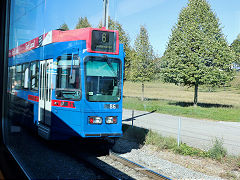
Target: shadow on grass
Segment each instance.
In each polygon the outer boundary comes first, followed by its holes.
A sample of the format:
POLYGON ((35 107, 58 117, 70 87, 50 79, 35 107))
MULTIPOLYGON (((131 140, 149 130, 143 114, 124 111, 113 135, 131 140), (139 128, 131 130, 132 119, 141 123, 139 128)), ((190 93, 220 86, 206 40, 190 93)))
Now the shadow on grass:
MULTIPOLYGON (((204 103, 198 103, 199 108, 200 107, 209 108, 214 108, 212 107, 219 108, 233 108, 233 106, 231 105, 220 104, 204 103)), ((172 105, 184 107, 188 107, 193 106, 193 103, 187 102, 170 102, 167 104, 172 105)))
MULTIPOLYGON (((167 104, 172 105, 184 107, 188 107, 193 106, 193 103, 191 102, 184 102, 182 101, 178 102, 170 100, 163 99, 157 98, 145 98, 144 101, 158 101, 166 102, 167 104)), ((198 103, 199 108, 200 107, 211 108, 213 107, 218 108, 231 108, 235 107, 233 105, 221 104, 205 103, 198 103)), ((135 98, 139 100, 140 102, 141 99, 139 97, 135 97, 125 96, 125 98, 135 98)), ((143 102, 142 100, 141 103, 142 102, 143 102)))
POLYGON ((145 141, 147 135, 149 131, 148 129, 138 127, 134 126, 133 127, 129 125, 125 124, 123 124, 122 128, 123 132, 123 136, 121 137, 117 140, 112 148, 113 151, 117 153, 123 154, 132 151, 132 149, 140 149, 143 145, 145 141))
POLYGON ((152 101, 164 101, 168 102, 169 100, 164 99, 160 98, 150 98, 146 97, 145 96, 144 101, 141 100, 141 97, 135 96, 123 96, 123 98, 129 98, 133 99, 134 98, 142 102, 152 101))

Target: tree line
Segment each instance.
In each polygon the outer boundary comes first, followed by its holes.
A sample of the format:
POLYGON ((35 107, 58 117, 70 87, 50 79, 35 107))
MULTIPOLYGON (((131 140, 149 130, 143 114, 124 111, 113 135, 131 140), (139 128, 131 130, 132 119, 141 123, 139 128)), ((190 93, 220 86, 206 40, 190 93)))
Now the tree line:
MULTIPOLYGON (((233 78, 235 72, 233 68, 233 64, 240 65, 240 35, 237 36, 236 40, 229 46, 225 37, 222 31, 221 25, 217 17, 206 0, 188 0, 188 4, 180 11, 177 23, 173 26, 166 49, 162 57, 155 54, 152 46, 149 40, 149 35, 146 26, 142 25, 140 27, 139 32, 132 47, 130 44, 130 37, 119 22, 112 20, 109 16, 109 29, 118 30, 120 43, 124 44, 125 58, 125 73, 124 80, 137 81, 142 83, 142 100, 144 100, 144 83, 155 79, 160 78, 165 82, 191 87, 194 87, 194 96, 193 101, 195 106, 197 106, 198 100, 198 89, 200 85, 205 85, 209 87, 217 87, 226 86, 233 78)), ((87 18, 88 17, 80 17, 76 26, 75 29, 90 27, 92 27, 87 18)), ((65 30, 70 30, 65 22, 58 28, 65 30)), ((101 21, 98 26, 99 28, 103 27, 101 21)))

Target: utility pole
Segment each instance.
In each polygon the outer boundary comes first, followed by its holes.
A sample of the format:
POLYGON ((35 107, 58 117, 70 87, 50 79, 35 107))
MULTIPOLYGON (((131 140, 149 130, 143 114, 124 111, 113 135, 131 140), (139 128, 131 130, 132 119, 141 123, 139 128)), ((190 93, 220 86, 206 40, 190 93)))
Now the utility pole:
POLYGON ((108 12, 109 4, 109 0, 103 0, 103 7, 104 5, 103 10, 104 8, 103 15, 103 28, 104 26, 107 30, 108 28, 108 12))

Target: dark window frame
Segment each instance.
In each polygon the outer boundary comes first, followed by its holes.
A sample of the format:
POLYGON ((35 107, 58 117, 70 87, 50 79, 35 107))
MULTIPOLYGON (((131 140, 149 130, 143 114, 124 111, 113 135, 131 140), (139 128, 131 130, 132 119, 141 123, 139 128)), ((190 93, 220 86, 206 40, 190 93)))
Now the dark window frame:
POLYGON ((30 76, 29 85, 29 90, 35 92, 37 92, 39 89, 39 81, 40 65, 40 61, 36 60, 35 61, 31 61, 29 67, 29 78, 30 76), (31 69, 32 65, 33 65, 36 64, 35 73, 35 74, 33 77, 31 69), (32 88, 32 81, 35 77, 35 88, 32 88), (37 84, 37 89, 36 86, 36 82, 37 84))
POLYGON ((116 103, 121 101, 122 97, 122 95, 121 95, 123 90, 121 86, 122 78, 122 73, 123 69, 122 66, 122 62, 120 58, 104 56, 105 57, 101 56, 93 56, 92 55, 84 57, 84 79, 85 83, 84 81, 85 89, 85 97, 88 102, 112 102, 116 103), (90 57, 97 58, 111 58, 117 60, 119 60, 119 66, 120 70, 119 68, 120 79, 119 77, 120 81, 120 86, 119 84, 120 88, 119 92, 120 94, 120 99, 117 101, 92 101, 88 100, 87 95, 87 90, 86 86, 87 88, 86 75, 86 64, 88 60, 89 62, 89 58, 92 58, 90 57))
POLYGON ((0 13, 0 26, 1 24, 0 33, 0 59, 2 60, 2 64, 0 67, 0 97, 2 105, 0 109, 0 114, 1 118, 0 125, 0 170, 2 173, 5 179, 28 179, 26 175, 11 154, 5 144, 4 134, 3 127, 3 122, 7 122, 7 114, 8 110, 7 108, 8 100, 7 96, 8 70, 8 58, 9 26, 10 8, 11 0, 3 0, 2 2, 1 0, 0 13))
POLYGON ((30 84, 29 83, 30 71, 29 73, 30 69, 29 70, 30 66, 30 63, 26 62, 28 63, 23 63, 22 66, 22 77, 20 78, 22 78, 21 82, 23 91, 24 90, 29 90, 29 86, 30 84), (28 81, 27 85, 28 87, 26 88, 24 87, 25 83, 25 72, 28 67, 28 81), (26 68, 25 66, 26 64, 26 68))
MULTIPOLYGON (((63 65, 58 65, 59 61, 62 56, 59 56, 56 58, 57 62, 57 71, 56 80, 55 95, 56 99, 64 100, 77 101, 81 101, 82 97, 82 88, 81 73, 81 69, 80 56, 78 54, 74 53, 73 56, 77 56, 79 63, 78 65, 68 65, 64 65, 64 66, 68 67, 67 70, 72 66, 72 68, 77 66, 79 75, 79 87, 75 90, 79 90, 80 92, 80 97, 78 99, 66 98, 58 97, 57 93, 59 92, 57 91, 65 90, 63 89, 67 90, 69 89, 67 88, 58 88, 58 86, 60 82, 59 83, 59 78, 57 77, 59 77, 58 73, 61 68, 63 65)), ((72 57, 72 55, 73 54, 63 54, 69 57, 71 56, 72 57)), ((73 60, 71 59, 73 58, 70 59, 66 58, 68 59, 66 60, 73 60)), ((70 89, 68 90, 73 90, 74 89, 70 89)))
POLYGON ((15 65, 15 80, 14 84, 15 86, 15 81, 18 85, 19 86, 13 88, 16 90, 23 90, 23 84, 22 80, 23 70, 23 65, 22 64, 19 64, 15 65), (20 65, 21 69, 19 72, 17 70, 20 65))

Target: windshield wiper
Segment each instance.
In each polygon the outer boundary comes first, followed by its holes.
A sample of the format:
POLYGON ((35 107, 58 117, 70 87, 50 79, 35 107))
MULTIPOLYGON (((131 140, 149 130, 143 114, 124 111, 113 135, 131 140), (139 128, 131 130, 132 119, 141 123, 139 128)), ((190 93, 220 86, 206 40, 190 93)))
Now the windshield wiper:
POLYGON ((107 63, 111 70, 114 74, 117 78, 117 73, 115 72, 111 62, 110 61, 108 57, 104 56, 104 59, 106 59, 107 63))

